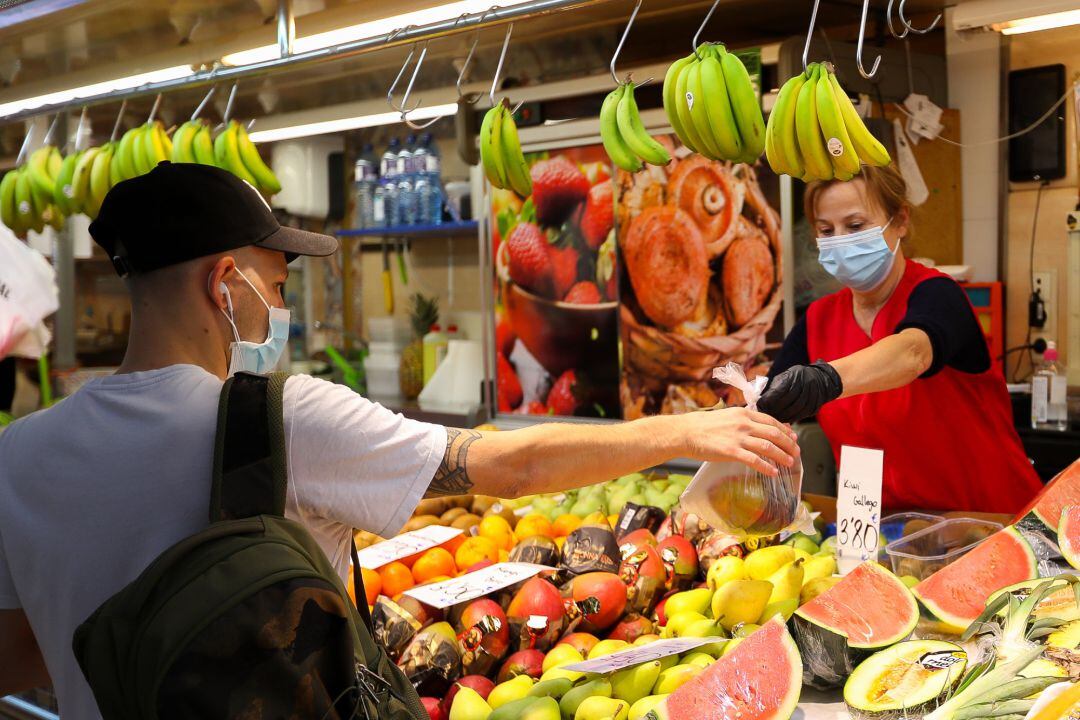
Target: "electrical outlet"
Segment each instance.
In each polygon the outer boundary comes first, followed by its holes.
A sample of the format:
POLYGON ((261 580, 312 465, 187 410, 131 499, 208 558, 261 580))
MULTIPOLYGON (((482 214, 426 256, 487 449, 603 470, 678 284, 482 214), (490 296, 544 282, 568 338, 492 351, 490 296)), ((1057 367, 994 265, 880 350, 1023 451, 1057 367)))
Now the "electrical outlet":
POLYGON ((1058 308, 1056 294, 1056 270, 1033 271, 1032 280, 1033 284, 1032 289, 1039 294, 1043 301, 1045 307, 1046 321, 1042 328, 1033 330, 1033 338, 1042 337, 1047 340, 1057 340, 1057 312, 1058 308))

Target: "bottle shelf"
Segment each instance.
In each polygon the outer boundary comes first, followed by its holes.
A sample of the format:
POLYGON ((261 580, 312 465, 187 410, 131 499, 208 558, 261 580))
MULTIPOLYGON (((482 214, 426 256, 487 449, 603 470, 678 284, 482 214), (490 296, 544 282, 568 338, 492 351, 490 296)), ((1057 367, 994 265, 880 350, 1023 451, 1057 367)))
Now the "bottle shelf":
POLYGON ((393 226, 373 228, 356 228, 339 230, 336 234, 341 237, 369 237, 402 238, 407 239, 441 237, 453 237, 469 235, 477 232, 480 224, 474 220, 469 221, 451 222, 435 225, 421 225, 393 226))

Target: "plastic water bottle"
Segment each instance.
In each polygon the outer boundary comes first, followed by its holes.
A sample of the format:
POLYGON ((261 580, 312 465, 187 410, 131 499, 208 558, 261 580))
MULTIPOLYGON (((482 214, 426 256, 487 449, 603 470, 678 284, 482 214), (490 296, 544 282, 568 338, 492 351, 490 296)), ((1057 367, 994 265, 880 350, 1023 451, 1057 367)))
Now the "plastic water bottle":
POLYGON ((361 155, 356 161, 354 173, 354 183, 355 205, 354 226, 358 228, 370 228, 375 226, 375 189, 378 177, 375 157, 372 144, 366 144, 361 155))
POLYGON ((424 200, 425 213, 427 217, 427 222, 433 225, 441 225, 443 216, 444 194, 441 175, 441 157, 437 144, 429 133, 422 138, 422 145, 426 151, 425 160, 426 164, 425 173, 429 188, 427 196, 424 200))
POLYGON ((417 207, 415 189, 415 169, 413 158, 416 145, 416 139, 414 135, 409 135, 398 155, 398 175, 397 179, 398 211, 396 225, 413 225, 417 223, 417 207))
POLYGON ((1068 430, 1067 387, 1067 380, 1057 364, 1058 354, 1055 343, 1048 340, 1046 349, 1043 354, 1043 361, 1036 369, 1032 379, 1032 427, 1036 429, 1064 431, 1068 430))
POLYGON ((417 224, 426 225, 431 224, 430 209, 431 184, 426 170, 429 157, 429 151, 425 142, 426 134, 418 141, 412 160, 414 171, 414 192, 416 196, 417 210, 417 224))
POLYGON ((400 146, 400 140, 395 137, 390 142, 380 161, 379 180, 375 193, 374 208, 374 221, 376 227, 384 227, 396 224, 398 212, 398 200, 396 179, 400 146))

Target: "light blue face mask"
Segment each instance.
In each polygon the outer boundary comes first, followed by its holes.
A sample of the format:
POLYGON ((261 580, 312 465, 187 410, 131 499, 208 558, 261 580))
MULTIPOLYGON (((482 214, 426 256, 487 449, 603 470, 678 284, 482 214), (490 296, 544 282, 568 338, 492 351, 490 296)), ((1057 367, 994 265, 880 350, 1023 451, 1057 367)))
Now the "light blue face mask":
POLYGON ((237 372, 244 371, 261 374, 268 373, 273 370, 284 352, 289 335, 291 312, 286 308, 271 307, 251 282, 237 268, 237 272, 252 288, 269 311, 269 326, 266 339, 260 343, 245 341, 240 338, 235 322, 231 295, 225 283, 220 283, 219 290, 225 294, 228 312, 222 311, 232 328, 235 340, 230 347, 231 354, 228 373, 230 377, 237 372))
POLYGON ((883 227, 874 227, 851 234, 829 237, 818 237, 819 261, 825 270, 845 286, 856 291, 866 292, 880 285, 891 271, 900 245, 899 240, 895 250, 890 249, 883 232, 891 224, 891 220, 883 227))

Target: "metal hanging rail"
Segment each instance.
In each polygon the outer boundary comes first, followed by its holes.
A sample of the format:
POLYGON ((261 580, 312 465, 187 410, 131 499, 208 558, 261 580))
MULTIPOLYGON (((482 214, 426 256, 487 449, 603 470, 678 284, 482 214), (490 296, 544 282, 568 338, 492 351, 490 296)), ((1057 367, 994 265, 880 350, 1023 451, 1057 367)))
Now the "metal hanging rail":
MULTIPOLYGON (((46 104, 0 117, 0 123, 17 121, 27 118, 81 107, 199 86, 214 82, 266 75, 293 69, 299 66, 347 58, 387 48, 462 33, 477 28, 499 25, 530 17, 605 3, 613 0, 529 0, 520 4, 495 10, 485 10, 424 25, 412 26, 399 30, 311 51, 291 54, 269 60, 237 66, 218 66, 181 78, 146 84, 133 88, 90 95, 69 101, 46 104)), ((291 24, 291 3, 281 1, 279 9, 280 48, 290 44, 288 28, 291 24)))

